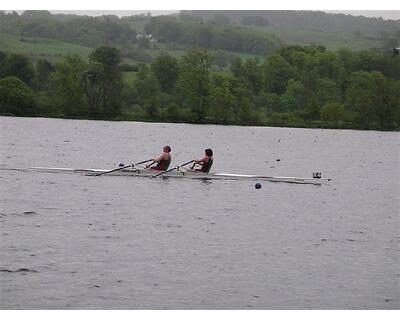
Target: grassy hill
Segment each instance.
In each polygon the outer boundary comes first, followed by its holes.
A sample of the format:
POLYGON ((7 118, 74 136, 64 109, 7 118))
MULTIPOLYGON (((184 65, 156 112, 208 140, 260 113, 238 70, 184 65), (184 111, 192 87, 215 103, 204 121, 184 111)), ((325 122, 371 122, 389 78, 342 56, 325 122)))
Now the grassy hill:
MULTIPOLYGON (((34 60, 41 59, 46 59, 52 62, 56 62, 61 60, 68 54, 77 54, 86 60, 94 48, 79 45, 51 39, 24 37, 0 32, 0 50, 7 52, 11 52, 25 54, 34 60)), ((172 50, 161 44, 158 44, 158 49, 143 49, 144 52, 154 59, 162 53, 167 53, 178 58, 182 57, 185 53, 187 48, 183 48, 180 50, 172 50)), ((262 56, 248 53, 236 53, 232 52, 231 54, 244 59, 251 58, 263 58, 262 56)), ((123 63, 132 64, 140 63, 140 60, 132 59, 127 57, 123 57, 123 63)), ((210 50, 210 54, 216 51, 210 50)))
POLYGON ((282 28, 294 28, 304 30, 317 30, 329 32, 346 32, 351 34, 357 31, 364 35, 375 37, 380 36, 382 32, 392 33, 399 31, 399 20, 385 20, 381 18, 376 18, 361 16, 354 16, 342 13, 340 14, 318 11, 278 10, 195 10, 191 11, 181 11, 181 14, 188 15, 204 21, 220 21, 222 16, 231 23, 238 24, 243 24, 244 20, 247 19, 246 25, 265 25, 282 28), (248 17, 258 17, 267 22, 266 24, 249 24, 248 17))
POLYGON ((8 52, 13 52, 27 55, 34 59, 45 58, 51 61, 55 61, 59 60, 64 56, 68 54, 77 54, 86 59, 93 49, 93 48, 68 43, 56 40, 39 38, 26 38, 15 35, 0 33, 0 50, 8 52))
POLYGON ((322 45, 326 47, 330 50, 337 50, 343 48, 355 51, 372 48, 378 48, 383 45, 379 39, 372 37, 365 37, 357 36, 353 33, 341 32, 332 32, 316 31, 290 27, 278 27, 268 26, 258 27, 254 26, 253 29, 260 32, 273 33, 287 44, 294 44, 307 45, 311 44, 322 45))
POLYGON ((159 56, 162 51, 179 58, 191 47, 203 47, 208 49, 211 54, 219 55, 220 61, 224 59, 232 61, 232 56, 245 58, 256 57, 263 59, 265 54, 272 52, 282 45, 293 44, 307 45, 311 44, 324 46, 333 51, 344 48, 355 51, 373 48, 381 48, 385 45, 377 32, 395 28, 392 22, 376 19, 327 14, 319 12, 271 11, 201 11, 187 12, 189 16, 183 14, 157 17, 143 16, 135 16, 119 18, 115 16, 89 17, 70 15, 54 15, 46 11, 28 11, 19 16, 0 12, 0 50, 25 54, 34 59, 44 58, 50 61, 57 61, 67 54, 77 54, 86 59, 94 47, 107 44, 121 49, 123 62, 128 64, 147 63, 159 56), (265 17, 267 24, 243 24, 243 18, 254 15, 259 15, 265 17), (149 47, 138 41, 137 34, 150 33, 156 41, 149 47))
POLYGON ((211 54, 219 56, 219 61, 224 60, 233 61, 232 57, 251 58, 264 58, 265 53, 272 48, 274 43, 278 48, 281 44, 322 45, 333 51, 343 48, 355 51, 373 48, 382 48, 383 44, 382 39, 370 32, 371 28, 375 31, 382 27, 392 28, 391 23, 375 19, 348 17, 315 12, 299 12, 287 11, 277 12, 251 11, 235 12, 226 11, 225 13, 231 20, 230 24, 218 21, 213 11, 200 11, 190 12, 195 17, 189 18, 182 16, 168 16, 154 18, 145 16, 135 16, 122 18, 107 16, 93 18, 71 15, 52 15, 48 12, 32 11, 19 16, 0 14, 0 50, 25 54, 35 60, 43 58, 53 62, 60 60, 67 54, 77 54, 86 59, 95 46, 111 45, 121 49, 123 62, 129 64, 148 63, 164 52, 179 58, 192 46, 201 46, 207 48, 211 54), (258 14, 267 16, 269 24, 263 26, 241 25, 243 15, 258 14), (148 49, 136 42, 136 31, 144 33, 152 33, 156 43, 148 49), (262 50, 257 47, 265 41, 269 42, 264 45, 268 50, 262 50), (358 22, 363 23, 364 29, 353 31, 358 26, 358 22), (342 22, 347 23, 345 31, 340 31, 342 22), (364 26, 369 21, 374 28, 364 26), (196 20, 197 14, 205 20, 196 20), (242 46, 237 46, 235 42, 241 42, 242 46), (190 28, 191 33, 185 33, 190 28))

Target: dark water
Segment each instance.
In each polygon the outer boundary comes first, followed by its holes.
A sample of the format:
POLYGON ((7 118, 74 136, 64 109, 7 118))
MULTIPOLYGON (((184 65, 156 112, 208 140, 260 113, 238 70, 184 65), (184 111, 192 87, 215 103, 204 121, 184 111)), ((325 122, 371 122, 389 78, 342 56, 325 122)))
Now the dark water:
POLYGON ((323 176, 335 179, 329 185, 321 186, 284 184, 263 182, 263 189, 254 190, 254 181, 201 181, 186 179, 154 179, 110 176, 90 177, 73 174, 57 174, 0 170, 1 193, 0 212, 1 235, 0 250, 0 309, 294 309, 376 309, 396 309, 400 308, 399 215, 399 133, 254 127, 83 121, 0 117, 0 166, 5 167, 49 166, 83 168, 114 168, 121 162, 127 163, 143 160, 159 153, 163 144, 171 144, 174 165, 202 155, 207 146, 215 150, 214 171, 221 172, 297 176, 311 176, 312 171, 321 171, 323 176))

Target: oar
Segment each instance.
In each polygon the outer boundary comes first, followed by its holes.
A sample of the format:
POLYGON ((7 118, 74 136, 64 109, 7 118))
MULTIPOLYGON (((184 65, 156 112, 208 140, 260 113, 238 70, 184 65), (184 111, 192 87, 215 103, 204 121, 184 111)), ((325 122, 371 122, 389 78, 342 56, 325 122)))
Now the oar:
POLYGON ((133 166, 134 166, 145 163, 152 161, 154 160, 152 159, 148 159, 150 160, 146 160, 133 164, 133 166))
POLYGON ((196 165, 200 165, 201 164, 193 163, 193 166, 192 164, 191 169, 194 169, 196 165))
POLYGON ((152 166, 152 165, 156 163, 154 160, 153 162, 148 165, 146 165, 146 168, 148 168, 152 166))
POLYGON ((166 171, 160 173, 153 176, 151 177, 154 178, 155 178, 162 175, 172 171, 175 170, 179 169, 179 168, 187 165, 193 162, 193 160, 190 161, 185 163, 177 166, 173 168, 166 171))
POLYGON ((133 164, 131 164, 126 166, 120 167, 106 172, 102 172, 95 175, 97 176, 100 176, 101 175, 110 173, 121 170, 131 167, 133 167, 137 165, 152 161, 154 160, 152 159, 148 159, 150 160, 146 160, 133 164))

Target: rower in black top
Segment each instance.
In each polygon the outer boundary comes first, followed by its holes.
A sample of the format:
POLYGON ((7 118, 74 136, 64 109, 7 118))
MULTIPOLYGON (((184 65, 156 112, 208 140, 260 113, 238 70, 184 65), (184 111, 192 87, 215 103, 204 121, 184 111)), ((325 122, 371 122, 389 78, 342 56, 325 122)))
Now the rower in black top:
POLYGON ((213 162, 213 151, 210 149, 206 149, 205 151, 205 155, 202 159, 198 160, 193 160, 194 164, 195 163, 192 167, 193 170, 197 172, 201 172, 208 173, 210 170, 212 166, 213 162), (196 164, 201 165, 201 168, 199 169, 194 169, 194 165, 196 164))

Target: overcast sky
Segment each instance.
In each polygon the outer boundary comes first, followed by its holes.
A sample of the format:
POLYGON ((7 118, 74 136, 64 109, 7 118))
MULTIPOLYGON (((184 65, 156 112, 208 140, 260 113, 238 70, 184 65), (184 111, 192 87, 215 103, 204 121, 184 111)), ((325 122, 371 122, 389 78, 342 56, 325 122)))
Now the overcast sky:
POLYGON ((361 11, 349 10, 345 10, 341 11, 327 11, 325 12, 334 13, 341 13, 354 15, 358 16, 359 15, 370 17, 381 17, 384 19, 389 19, 396 20, 400 19, 400 10, 379 10, 381 11, 376 10, 364 11, 366 10, 361 11))

